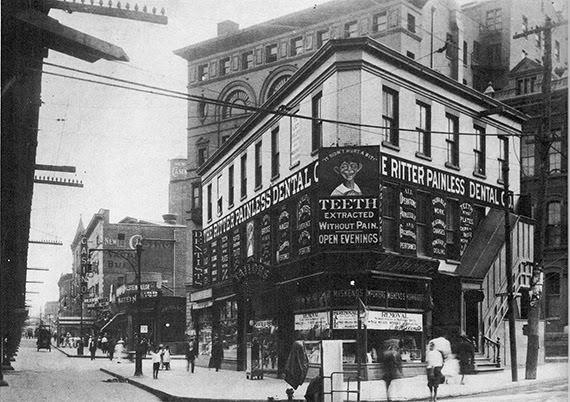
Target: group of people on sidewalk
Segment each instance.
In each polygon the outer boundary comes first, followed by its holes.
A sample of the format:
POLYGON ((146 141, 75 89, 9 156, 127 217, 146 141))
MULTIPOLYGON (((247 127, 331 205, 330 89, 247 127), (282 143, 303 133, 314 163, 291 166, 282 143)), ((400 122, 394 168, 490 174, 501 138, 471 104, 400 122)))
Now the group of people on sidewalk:
POLYGON ((169 345, 162 345, 162 344, 152 348, 149 352, 152 360, 153 366, 153 379, 158 379, 158 373, 160 369, 166 370, 166 371, 170 370, 171 354, 169 345))
MULTIPOLYGON (((452 346, 451 342, 444 336, 440 336, 429 341, 426 353, 426 367, 427 385, 430 391, 430 402, 436 402, 438 389, 439 385, 449 382, 449 378, 461 375, 460 384, 464 384, 464 376, 473 372, 475 363, 474 356, 474 347, 472 343, 464 337, 458 337, 452 346)), ((398 340, 387 340, 385 344, 382 356, 383 374, 382 379, 385 381, 387 400, 390 401, 390 386, 393 380, 402 377, 402 361, 400 355, 398 344, 398 340)))

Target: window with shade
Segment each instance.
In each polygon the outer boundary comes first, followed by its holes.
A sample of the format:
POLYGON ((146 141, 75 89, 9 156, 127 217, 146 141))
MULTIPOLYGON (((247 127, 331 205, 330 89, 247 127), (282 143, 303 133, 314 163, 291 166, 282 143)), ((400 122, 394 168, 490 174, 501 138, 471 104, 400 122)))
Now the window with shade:
POLYGON ((562 203, 559 201, 553 201, 548 203, 547 208, 547 222, 545 234, 545 244, 547 248, 559 247, 561 246, 562 232, 562 203))
POLYGON ((399 146, 398 123, 398 93, 390 88, 383 87, 382 100, 383 100, 382 107, 382 127, 383 133, 382 137, 384 142, 395 146, 399 146))
POLYGON ((234 184, 234 165, 231 165, 228 169, 228 204, 230 208, 234 205, 234 195, 235 191, 234 184))
POLYGON ((240 164, 240 197, 244 199, 247 195, 247 154, 241 155, 240 164))
POLYGON ((254 156, 255 160, 255 188, 261 187, 262 183, 262 143, 260 140, 259 142, 255 144, 255 152, 254 156))
POLYGON ((417 254, 425 256, 430 255, 431 251, 431 246, 430 248, 431 240, 430 232, 431 226, 431 198, 429 193, 418 191, 417 194, 417 228, 416 226, 417 234, 417 254))
POLYGON ((212 218, 212 186, 210 183, 207 187, 207 218, 209 222, 212 218))
POLYGON ((459 168, 459 119, 456 115, 446 114, 447 132, 446 142, 447 160, 447 164, 452 167, 459 168))
MULTIPOLYGON (((561 140, 553 140, 550 144, 548 151, 548 174, 557 173, 562 173, 562 144, 561 140)), ((556 133, 554 133, 553 137, 556 137, 556 133)), ((560 134, 558 131, 558 139, 560 134)))
POLYGON ((312 114, 311 112, 312 120, 312 151, 318 150, 322 145, 322 121, 320 120, 321 116, 321 110, 322 92, 318 92, 312 99, 312 114))
POLYGON ((446 248, 447 258, 458 261, 460 257, 459 230, 459 202, 454 199, 447 199, 446 216, 446 248))
POLYGON ((505 179, 505 169, 508 169, 508 137, 503 136, 499 136, 499 145, 498 168, 499 183, 504 183, 505 179))
POLYGON ((417 124, 416 128, 418 137, 418 153, 424 156, 429 157, 431 156, 431 108, 430 106, 418 101, 416 104, 417 116, 417 124))
POLYGON ((279 127, 275 127, 271 132, 271 177, 274 178, 279 176, 280 164, 279 155, 280 157, 279 146, 279 127))
POLYGON ((478 126, 474 126, 474 130, 476 134, 475 140, 476 142, 476 146, 474 150, 475 162, 475 174, 484 176, 486 173, 486 144, 485 129, 478 126))
POLYGON ((398 192, 396 187, 386 182, 382 190, 382 225, 383 223, 382 240, 384 249, 391 251, 396 251, 398 238, 397 227, 398 205, 398 192))
POLYGON ((317 48, 319 48, 323 46, 328 41, 330 37, 328 29, 326 30, 317 31, 316 36, 316 42, 317 48))
POLYGON ((529 137, 524 137, 521 142, 521 160, 523 175, 527 177, 531 177, 535 175, 535 146, 534 139, 529 137))

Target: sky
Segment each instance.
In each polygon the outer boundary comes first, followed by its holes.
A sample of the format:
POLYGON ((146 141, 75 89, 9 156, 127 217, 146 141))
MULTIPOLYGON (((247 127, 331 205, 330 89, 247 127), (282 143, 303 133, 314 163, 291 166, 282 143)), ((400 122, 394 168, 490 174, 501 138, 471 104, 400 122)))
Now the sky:
MULTIPOLYGON (((70 247, 80 220, 87 226, 95 213, 104 208, 110 210, 111 222, 117 222, 126 216, 160 222, 168 206, 169 159, 186 157, 187 102, 183 100, 146 94, 43 74, 36 164, 76 166, 76 173, 36 172, 36 175, 48 175, 83 181, 84 188, 35 184, 32 204, 30 240, 59 240, 63 246, 29 244, 28 267, 46 269, 50 271, 28 271, 27 279, 44 283, 27 283, 27 304, 31 306, 30 314, 35 317, 42 311, 47 301, 57 301, 59 297, 58 281, 61 275, 72 271, 72 255, 70 247)), ((130 62, 114 62, 102 60, 91 64, 51 50, 44 62, 170 89, 186 93, 187 71, 185 60, 173 54, 174 50, 215 37, 217 33, 217 23, 229 19, 238 23, 243 28, 319 4, 326 0, 155 0, 146 3, 148 7, 165 8, 169 24, 161 25, 81 13, 69 14, 59 10, 51 10, 49 15, 63 24, 123 48, 130 58, 130 62)), ((45 65, 44 71, 94 79, 84 75, 45 65)))

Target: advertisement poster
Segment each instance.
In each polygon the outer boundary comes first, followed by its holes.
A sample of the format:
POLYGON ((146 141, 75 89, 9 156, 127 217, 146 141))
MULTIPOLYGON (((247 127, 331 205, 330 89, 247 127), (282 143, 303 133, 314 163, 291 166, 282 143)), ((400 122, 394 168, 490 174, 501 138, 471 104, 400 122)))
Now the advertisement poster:
POLYGON ((210 280, 211 255, 211 246, 209 243, 205 243, 203 247, 203 257, 202 262, 203 260, 202 275, 202 280, 203 286, 207 286, 211 283, 210 280))
POLYGON ((277 262, 280 263, 285 262, 290 260, 291 256, 290 233, 291 235, 290 227, 291 215, 288 209, 288 205, 283 205, 279 208, 278 221, 278 239, 277 262))
POLYGON ((271 228, 270 215, 267 213, 262 216, 260 225, 261 229, 260 238, 260 261, 264 264, 269 265, 272 263, 271 258, 271 228))
POLYGON ((295 314, 294 319, 295 325, 294 329, 298 331, 301 330, 310 330, 314 328, 325 329, 330 329, 329 312, 314 312, 310 313, 295 314))
POLYGON ((432 229, 433 233, 432 238, 432 243, 433 255, 435 258, 446 259, 446 236, 445 227, 446 213, 445 215, 447 201, 442 197, 436 196, 432 198, 432 204, 433 210, 432 214, 433 218, 432 223, 432 229))
POLYGON ((242 243, 242 238, 240 230, 240 227, 236 227, 231 231, 232 247, 232 272, 237 267, 242 264, 242 256, 241 254, 242 250, 241 241, 242 243))
POLYGON ((255 227, 254 220, 252 220, 246 223, 246 252, 247 250, 246 256, 247 258, 252 257, 254 256, 255 244, 255 227))
POLYGON ((357 317, 357 310, 337 310, 333 312, 333 329, 357 329, 358 324, 357 317))
POLYGON ((220 281, 228 280, 230 275, 229 271, 230 267, 229 250, 229 235, 222 235, 220 241, 220 281))
POLYGON ((203 235, 201 230, 192 230, 192 254, 193 258, 192 262, 193 272, 193 283, 197 286, 201 286, 203 281, 202 276, 202 269, 203 263, 202 259, 203 255, 203 235))
POLYGON ((367 328, 373 330, 391 330, 402 331, 423 332, 423 327, 422 314, 415 313, 380 311, 369 311, 368 314, 367 328))
POLYGON ((299 200, 297 204, 297 209, 296 213, 297 217, 296 231, 297 249, 297 255, 301 257, 310 253, 312 244, 312 224, 311 215, 312 217, 311 199, 309 195, 305 193, 299 200))
POLYGON ((400 222, 399 227, 400 249, 401 253, 406 254, 416 254, 416 236, 417 204, 415 190, 408 187, 402 187, 400 191, 400 222))
POLYGON ((324 249, 352 249, 375 248, 379 243, 380 238, 379 203, 379 148, 371 146, 351 147, 324 148, 320 151, 319 166, 319 201, 318 244, 324 249))
POLYGON ((463 255, 464 251, 471 240, 473 236, 473 229, 474 223, 473 216, 474 210, 472 205, 466 202, 460 205, 460 219, 459 223, 460 237, 460 255, 463 255))
POLYGON ((218 247, 219 245, 220 239, 214 239, 210 244, 210 259, 211 269, 210 273, 211 279, 211 283, 214 283, 218 281, 219 265, 220 260, 219 255, 218 247))

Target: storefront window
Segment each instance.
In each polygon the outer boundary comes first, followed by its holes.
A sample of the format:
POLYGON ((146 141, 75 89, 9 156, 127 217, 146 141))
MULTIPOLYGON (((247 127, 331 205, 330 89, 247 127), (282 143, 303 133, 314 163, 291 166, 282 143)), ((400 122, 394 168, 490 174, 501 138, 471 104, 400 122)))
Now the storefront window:
POLYGON ((224 358, 227 359, 233 360, 237 359, 237 306, 237 301, 233 301, 226 301, 222 304, 220 312, 220 332, 222 339, 224 350, 224 358))

